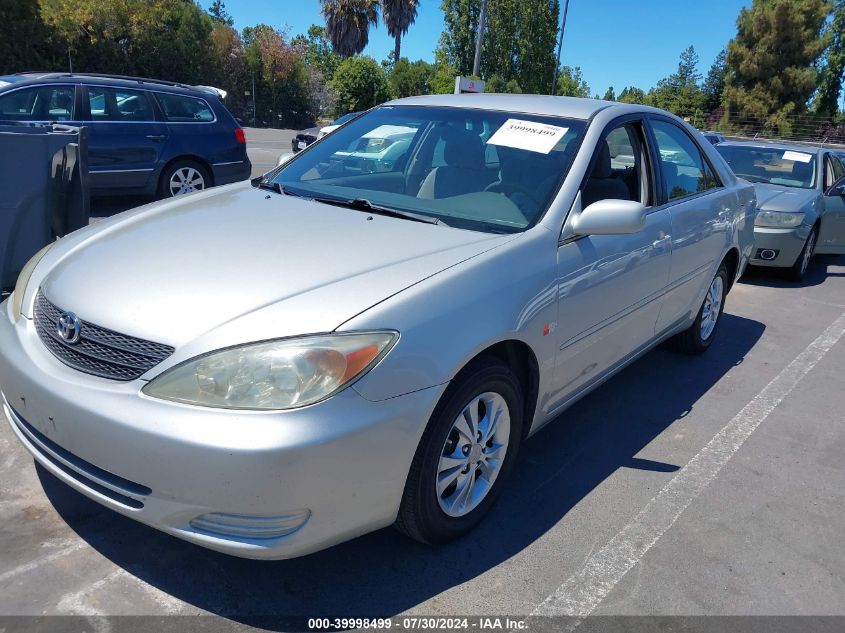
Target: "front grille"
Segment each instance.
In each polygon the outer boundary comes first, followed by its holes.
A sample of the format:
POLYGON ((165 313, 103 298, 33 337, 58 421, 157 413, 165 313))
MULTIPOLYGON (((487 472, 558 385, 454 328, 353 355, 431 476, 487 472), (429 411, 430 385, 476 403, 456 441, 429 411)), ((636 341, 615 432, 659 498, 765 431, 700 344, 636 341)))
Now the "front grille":
POLYGON ((34 319, 37 332, 44 345, 63 363, 82 372, 117 381, 127 381, 136 379, 167 358, 175 351, 172 347, 121 334, 93 324, 81 321, 80 340, 72 344, 63 339, 57 332, 58 321, 63 311, 48 301, 40 290, 35 301, 34 319))

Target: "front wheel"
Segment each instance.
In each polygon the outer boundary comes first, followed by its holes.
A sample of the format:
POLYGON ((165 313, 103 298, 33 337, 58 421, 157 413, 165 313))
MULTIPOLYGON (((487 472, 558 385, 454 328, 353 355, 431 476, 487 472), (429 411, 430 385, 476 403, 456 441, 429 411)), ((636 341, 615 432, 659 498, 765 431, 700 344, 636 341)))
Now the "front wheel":
POLYGON ((791 281, 800 282, 803 278, 809 266, 811 259, 813 256, 817 238, 817 229, 814 227, 811 231, 805 243, 803 248, 796 261, 792 266, 784 271, 785 277, 791 281))
POLYGON ((211 186, 211 179, 207 169, 195 161, 179 160, 166 168, 162 174, 159 189, 159 194, 161 198, 173 197, 202 190, 211 186))
POLYGON ((688 329, 675 336, 673 340, 675 348, 684 353, 692 355, 702 354, 708 349, 712 342, 721 319, 723 308, 728 286, 728 275, 726 266, 722 263, 712 280, 700 309, 694 322, 688 329))
POLYGON ((467 533, 482 519, 499 495, 517 454, 522 436, 522 420, 523 403, 519 381, 505 364, 498 360, 489 360, 469 367, 447 390, 434 412, 418 447, 411 467, 396 523, 397 528, 410 537, 425 543, 443 543, 467 533))

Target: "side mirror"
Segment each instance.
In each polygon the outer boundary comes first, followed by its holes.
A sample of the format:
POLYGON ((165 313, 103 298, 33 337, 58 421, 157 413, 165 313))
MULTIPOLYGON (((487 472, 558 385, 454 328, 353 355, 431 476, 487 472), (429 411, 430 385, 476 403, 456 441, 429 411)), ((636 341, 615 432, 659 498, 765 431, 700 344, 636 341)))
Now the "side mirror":
POLYGON ((570 226, 573 232, 580 235, 600 235, 631 234, 640 231, 645 225, 647 210, 642 203, 633 201, 612 199, 598 201, 583 209, 579 215, 573 219, 570 226))
POLYGON ((834 182, 832 186, 825 192, 825 196, 831 197, 834 196, 845 196, 845 177, 843 177, 834 182))
POLYGON ((278 158, 277 166, 280 166, 287 162, 295 156, 296 155, 291 152, 287 152, 280 155, 279 160, 278 158))

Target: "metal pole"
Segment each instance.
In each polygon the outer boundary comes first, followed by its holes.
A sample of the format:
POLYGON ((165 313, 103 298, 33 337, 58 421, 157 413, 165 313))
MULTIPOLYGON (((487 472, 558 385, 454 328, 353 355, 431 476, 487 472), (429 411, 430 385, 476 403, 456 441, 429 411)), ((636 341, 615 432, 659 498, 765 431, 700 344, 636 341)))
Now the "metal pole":
POLYGON ((252 77, 252 89, 253 111, 253 127, 257 127, 256 122, 257 111, 256 110, 256 105, 255 82, 255 76, 253 70, 252 77))
POLYGON ((473 75, 480 78, 480 63, 482 42, 486 16, 487 0, 481 0, 478 29, 477 34, 474 60, 473 65, 473 75))
POLYGON ((559 39, 557 54, 557 58, 553 76, 553 80, 550 95, 556 95, 557 91, 557 80, 559 69, 564 33, 568 10, 569 0, 565 0, 565 5, 559 39))

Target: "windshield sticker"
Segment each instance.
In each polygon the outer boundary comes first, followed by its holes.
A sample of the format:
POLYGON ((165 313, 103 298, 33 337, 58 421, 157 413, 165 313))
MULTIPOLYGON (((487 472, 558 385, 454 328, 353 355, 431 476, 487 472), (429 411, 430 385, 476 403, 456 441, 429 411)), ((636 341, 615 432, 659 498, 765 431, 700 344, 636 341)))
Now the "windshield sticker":
POLYGON ((550 152, 567 133, 569 128, 515 119, 508 119, 490 138, 487 143, 493 145, 503 146, 546 154, 550 152))
POLYGON ((782 157, 783 160, 789 160, 797 162, 805 163, 809 163, 812 159, 812 155, 807 153, 792 151, 785 151, 782 157))

